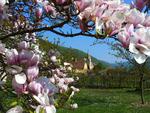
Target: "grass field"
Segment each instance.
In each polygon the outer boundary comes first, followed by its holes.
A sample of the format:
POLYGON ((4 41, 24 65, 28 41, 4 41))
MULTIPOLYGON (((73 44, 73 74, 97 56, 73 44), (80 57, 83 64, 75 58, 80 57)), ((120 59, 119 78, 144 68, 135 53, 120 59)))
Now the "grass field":
POLYGON ((139 96, 138 92, 134 92, 133 90, 125 89, 81 89, 81 90, 75 97, 75 101, 78 103, 79 107, 78 109, 74 110, 59 109, 57 113, 150 113, 150 91, 145 91, 145 97, 146 103, 145 105, 141 105, 140 102, 140 94, 139 96))

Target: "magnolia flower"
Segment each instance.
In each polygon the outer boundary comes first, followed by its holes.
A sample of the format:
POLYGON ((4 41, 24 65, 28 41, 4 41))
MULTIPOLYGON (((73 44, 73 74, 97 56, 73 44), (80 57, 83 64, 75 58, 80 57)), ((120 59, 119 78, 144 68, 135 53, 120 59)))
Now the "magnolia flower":
POLYGON ((146 60, 148 55, 149 57, 150 55, 150 28, 140 28, 136 30, 134 35, 130 43, 129 47, 129 51, 133 53, 134 57, 135 60, 140 64, 144 63, 146 60))
POLYGON ((19 84, 25 84, 27 79, 26 75, 23 73, 18 73, 20 74, 16 74, 15 77, 15 81, 19 84))
POLYGON ((29 47, 29 42, 23 41, 19 43, 18 46, 19 49, 28 49, 29 47))
POLYGON ((26 72, 26 74, 29 82, 30 80, 30 82, 33 81, 36 77, 37 79, 37 77, 39 73, 39 68, 36 66, 31 66, 33 67, 29 67, 26 72))
POLYGON ((130 42, 130 38, 132 37, 134 30, 133 24, 132 24, 128 26, 127 26, 123 29, 124 30, 118 33, 118 38, 121 43, 122 43, 123 47, 127 48, 128 47, 130 42))
POLYGON ((41 84, 35 81, 33 81, 29 83, 28 88, 29 91, 34 94, 37 95, 40 93, 42 93, 43 87, 41 84))
POLYGON ((39 55, 34 53, 33 51, 24 50, 23 49, 19 55, 19 57, 20 63, 27 64, 29 65, 27 66, 33 66, 38 64, 39 62, 39 55))
POLYGON ((72 110, 73 109, 77 109, 78 108, 78 104, 76 103, 72 104, 71 105, 72 110))
POLYGON ((24 84, 18 84, 15 79, 16 78, 13 78, 12 83, 12 87, 14 88, 16 93, 19 94, 23 93, 27 93, 27 84, 26 83, 24 84))
POLYGON ((23 68, 22 70, 22 67, 15 65, 10 66, 12 67, 6 67, 6 71, 11 74, 14 75, 22 72, 23 68))
POLYGON ((107 4, 108 4, 110 9, 115 9, 116 8, 121 4, 121 0, 109 0, 104 2, 107 4))
POLYGON ((21 106, 17 106, 13 108, 12 108, 5 113, 23 113, 23 108, 21 106))
POLYGON ((15 49, 9 49, 11 50, 7 50, 6 55, 7 63, 11 65, 13 65, 17 64, 19 60, 18 57, 18 51, 15 49))
POLYGON ((7 0, 1 0, 0 2, 0 6, 2 6, 2 7, 6 4, 7 0))
POLYGON ((135 9, 131 9, 127 15, 126 17, 126 21, 129 23, 135 25, 133 26, 137 26, 139 24, 143 24, 143 23, 145 19, 145 14, 140 12, 140 11, 134 8, 135 9))
POLYGON ((54 105, 50 105, 50 101, 47 93, 42 93, 44 94, 38 94, 38 96, 34 95, 33 96, 39 103, 41 105, 37 106, 36 111, 36 113, 41 113, 39 112, 43 110, 44 112, 42 113, 56 113, 56 109, 54 105))
POLYGON ((29 85, 29 87, 28 87, 31 92, 33 91, 33 93, 37 94, 41 93, 46 92, 50 95, 52 95, 58 92, 58 91, 57 87, 53 84, 52 84, 48 78, 44 77, 40 77, 34 81, 32 81, 29 85))
POLYGON ((41 18, 43 13, 43 9, 42 8, 38 8, 36 11, 36 16, 39 20, 41 18))
POLYGON ((45 5, 44 8, 46 12, 47 13, 52 14, 54 11, 54 7, 50 5, 45 5))
POLYGON ((143 23, 144 26, 146 27, 150 27, 150 16, 147 15, 144 22, 143 23))
POLYGON ((64 79, 64 83, 67 84, 74 82, 74 79, 72 78, 62 78, 64 79))
POLYGON ((53 63, 57 62, 57 60, 56 56, 51 56, 50 59, 53 63))
POLYGON ((34 56, 34 52, 33 51, 23 50, 22 50, 19 55, 19 57, 20 63, 24 63, 25 64, 29 62, 33 57, 34 56))
POLYGON ((78 10, 82 12, 83 11, 88 7, 94 4, 94 0, 76 0, 75 2, 78 8, 78 10))
POLYGON ((32 58, 30 59, 28 63, 30 65, 28 66, 33 66, 38 65, 40 58, 41 57, 37 54, 34 54, 32 58))

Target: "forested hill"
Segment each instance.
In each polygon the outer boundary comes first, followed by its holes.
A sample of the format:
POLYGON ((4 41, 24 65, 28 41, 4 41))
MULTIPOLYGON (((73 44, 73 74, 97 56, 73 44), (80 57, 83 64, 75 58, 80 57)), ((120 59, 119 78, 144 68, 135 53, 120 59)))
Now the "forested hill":
MULTIPOLYGON (((40 46, 43 50, 48 52, 49 50, 49 49, 53 48, 58 50, 64 57, 65 61, 69 62, 70 61, 74 58, 78 60, 81 59, 87 58, 88 54, 80 50, 72 48, 65 47, 54 44, 51 43, 42 39, 39 40, 40 46)), ((111 64, 101 60, 99 60, 96 58, 92 56, 91 55, 92 62, 95 64, 99 64, 99 63, 107 67, 113 67, 113 64, 111 64)))

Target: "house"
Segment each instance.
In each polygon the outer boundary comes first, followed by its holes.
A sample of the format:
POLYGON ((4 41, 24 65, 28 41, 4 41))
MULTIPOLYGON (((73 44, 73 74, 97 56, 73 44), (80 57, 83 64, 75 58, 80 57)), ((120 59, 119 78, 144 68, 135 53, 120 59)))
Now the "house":
POLYGON ((76 59, 72 62, 70 63, 73 65, 73 69, 74 69, 76 73, 86 73, 92 70, 93 70, 94 66, 93 62, 92 61, 91 57, 88 53, 86 58, 83 58, 78 60, 76 59))

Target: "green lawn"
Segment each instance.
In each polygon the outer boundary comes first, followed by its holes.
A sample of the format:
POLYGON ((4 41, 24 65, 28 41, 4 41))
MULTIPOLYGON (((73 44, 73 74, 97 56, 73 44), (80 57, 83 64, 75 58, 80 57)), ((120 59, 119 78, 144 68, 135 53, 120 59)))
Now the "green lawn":
POLYGON ((141 105, 140 102, 140 96, 138 93, 131 90, 125 89, 79 89, 81 90, 75 97, 75 101, 78 103, 79 107, 78 109, 74 110, 59 109, 57 113, 150 113, 150 91, 145 91, 145 97, 146 103, 145 105, 141 105))

